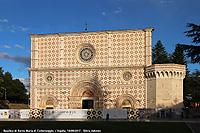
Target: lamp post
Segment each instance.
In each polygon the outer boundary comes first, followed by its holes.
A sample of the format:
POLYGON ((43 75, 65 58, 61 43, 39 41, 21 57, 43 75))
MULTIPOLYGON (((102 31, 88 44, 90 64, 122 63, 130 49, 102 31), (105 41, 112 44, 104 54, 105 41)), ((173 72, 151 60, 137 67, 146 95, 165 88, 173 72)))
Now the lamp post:
POLYGON ((28 108, 29 106, 29 92, 26 92, 27 96, 28 104, 28 108))
POLYGON ((5 101, 6 99, 6 87, 5 89, 5 101))

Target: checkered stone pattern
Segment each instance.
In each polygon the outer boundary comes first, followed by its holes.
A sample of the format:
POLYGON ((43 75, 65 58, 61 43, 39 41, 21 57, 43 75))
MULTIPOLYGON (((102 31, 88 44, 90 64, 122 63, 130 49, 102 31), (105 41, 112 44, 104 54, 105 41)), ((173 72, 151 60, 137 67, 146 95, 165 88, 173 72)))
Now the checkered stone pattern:
POLYGON ((145 41, 151 45, 151 32, 143 33, 145 32, 138 32, 136 33, 120 33, 106 34, 74 35, 70 35, 59 37, 56 35, 47 36, 36 38, 32 38, 31 42, 32 44, 32 51, 31 55, 32 63, 32 68, 54 68, 62 66, 65 67, 79 67, 102 66, 115 66, 138 65, 145 65, 145 51, 149 52, 146 58, 150 64, 151 48, 149 47, 145 50, 145 41), (83 64, 77 60, 76 55, 78 52, 77 50, 81 44, 89 44, 93 46, 96 52, 95 56, 93 60, 87 64, 83 64), (146 39, 145 36, 149 36, 146 39))
POLYGON ((54 85, 52 86, 54 87, 49 87, 37 88, 37 95, 40 99, 46 95, 53 95, 58 98, 59 102, 59 108, 62 109, 66 109, 69 107, 68 98, 69 97, 71 92, 71 88, 69 87, 59 87, 61 88, 58 87, 62 85, 64 86, 68 86, 73 85, 74 81, 80 77, 87 76, 93 76, 98 78, 98 81, 103 85, 101 86, 124 84, 124 85, 128 85, 131 87, 105 87, 101 88, 105 91, 104 100, 104 108, 115 108, 116 106, 116 101, 118 97, 124 94, 132 94, 135 99, 140 100, 140 103, 138 104, 138 108, 144 108, 145 106, 145 92, 144 83, 145 85, 144 71, 143 69, 130 69, 129 71, 133 76, 132 80, 129 82, 123 82, 121 79, 123 75, 123 70, 94 70, 72 71, 63 71, 41 72, 37 72, 37 85, 42 86, 54 85), (54 81, 51 83, 46 82, 45 78, 47 73, 51 73, 54 77, 54 81), (54 86, 56 85, 57 87, 54 86))
POLYGON ((47 95, 52 95, 56 97, 59 102, 58 108, 61 109, 68 109, 69 107, 69 99, 68 97, 70 96, 70 92, 71 88, 65 88, 67 87, 61 88, 48 88, 44 87, 46 88, 37 88, 37 95, 39 99, 43 99, 41 98, 47 95))
POLYGON ((80 77, 86 76, 90 76, 97 77, 100 82, 101 80, 101 84, 103 85, 116 84, 135 84, 133 85, 139 84, 143 84, 145 83, 144 70, 143 68, 140 68, 136 69, 131 69, 129 70, 131 73, 133 77, 131 81, 130 79, 130 82, 124 82, 122 81, 123 75, 123 70, 116 69, 114 70, 87 70, 69 71, 53 71, 47 72, 41 71, 37 72, 37 85, 42 85, 40 86, 49 85, 72 85, 74 81, 80 77), (54 78, 53 82, 50 83, 46 82, 46 74, 48 74, 48 73, 52 74, 54 77, 54 78))
POLYGON ((37 46, 38 42, 36 40, 38 39, 32 38, 31 39, 31 68, 36 68, 36 65, 37 55, 36 55, 38 51, 35 50, 37 50, 37 46))
POLYGON ((145 65, 145 34, 143 33, 127 33, 125 34, 112 34, 111 37, 111 66, 118 66, 125 65, 123 66, 130 65, 145 65))
POLYGON ((30 116, 29 114, 30 119, 43 119, 44 117, 44 113, 43 109, 30 109, 30 114, 29 112, 30 116))
POLYGON ((82 36, 70 36, 64 37, 64 59, 63 63, 64 67, 79 67, 88 66, 86 67, 93 66, 107 66, 108 64, 108 44, 107 35, 86 35, 82 36), (94 47, 95 51, 96 51, 95 56, 93 60, 87 64, 83 64, 77 61, 76 56, 78 47, 82 44, 90 44, 94 47))
POLYGON ((103 113, 102 114, 103 110, 101 109, 88 109, 87 112, 87 119, 102 119, 103 113))
POLYGON ((60 67, 60 48, 61 42, 59 37, 46 37, 42 38, 38 38, 38 64, 37 64, 39 68, 53 68, 60 67))
POLYGON ((130 87, 105 87, 104 90, 105 88, 104 101, 104 108, 108 109, 117 108, 116 104, 117 100, 121 95, 128 94, 132 95, 136 101, 137 100, 141 101, 139 102, 137 102, 135 101, 135 108, 145 108, 145 87, 143 86, 132 86, 130 87))
POLYGON ((40 99, 47 95, 53 95, 59 100, 59 109, 65 109, 69 108, 68 98, 71 92, 71 88, 78 79, 85 76, 96 77, 99 83, 102 87, 102 91, 106 93, 103 98, 104 102, 104 108, 116 108, 116 102, 118 97, 124 94, 131 94, 135 99, 141 101, 137 104, 137 108, 145 108, 145 85, 144 68, 139 67, 145 65, 146 62, 151 63, 151 47, 147 47, 144 45, 151 45, 151 32, 145 32, 142 30, 137 31, 129 31, 109 32, 109 34, 106 32, 82 33, 52 34, 31 36, 31 68, 41 68, 43 71, 32 71, 31 80, 31 108, 38 108, 40 99), (87 44, 91 45, 95 53, 94 58, 93 58, 87 62, 81 62, 77 56, 78 51, 83 44, 87 44), (52 80, 48 82, 46 78, 48 74, 53 76, 52 80), (136 66, 132 68, 128 67, 120 68, 115 68, 121 66, 136 66), (126 71, 129 72, 127 76, 122 74, 126 71), (113 65, 114 69, 110 69, 113 65), (146 50, 148 55, 145 55, 146 50), (90 67, 94 67, 91 70, 90 67), (56 68, 56 71, 52 70, 56 68))
POLYGON ((127 112, 127 118, 130 119, 139 119, 139 110, 137 109, 128 109, 127 112))

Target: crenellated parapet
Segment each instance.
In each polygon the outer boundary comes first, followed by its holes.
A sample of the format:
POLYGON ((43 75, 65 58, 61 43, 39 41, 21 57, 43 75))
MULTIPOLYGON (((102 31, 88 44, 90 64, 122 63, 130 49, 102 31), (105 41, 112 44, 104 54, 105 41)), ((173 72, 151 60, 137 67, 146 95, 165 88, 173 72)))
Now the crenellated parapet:
POLYGON ((154 64, 154 65, 146 67, 145 76, 147 79, 160 78, 179 78, 184 79, 185 77, 186 72, 186 68, 185 65, 173 64, 154 64))
POLYGON ((147 108, 182 108, 183 106, 183 80, 185 77, 186 71, 186 67, 185 65, 173 64, 156 64, 146 67, 145 71, 145 75, 147 82, 147 108))

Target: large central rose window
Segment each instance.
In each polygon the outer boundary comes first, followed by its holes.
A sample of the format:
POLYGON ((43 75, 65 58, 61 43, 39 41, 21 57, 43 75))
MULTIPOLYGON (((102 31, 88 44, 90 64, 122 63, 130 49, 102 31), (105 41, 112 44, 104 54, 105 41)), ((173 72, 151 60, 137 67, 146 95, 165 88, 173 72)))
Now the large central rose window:
POLYGON ((94 47, 90 44, 85 44, 83 45, 82 45, 79 47, 77 52, 78 56, 78 60, 82 63, 88 63, 92 61, 95 55, 95 51, 94 47))
POLYGON ((81 61, 85 62, 89 62, 93 59, 94 55, 94 54, 93 50, 89 47, 84 47, 80 49, 79 54, 81 61))

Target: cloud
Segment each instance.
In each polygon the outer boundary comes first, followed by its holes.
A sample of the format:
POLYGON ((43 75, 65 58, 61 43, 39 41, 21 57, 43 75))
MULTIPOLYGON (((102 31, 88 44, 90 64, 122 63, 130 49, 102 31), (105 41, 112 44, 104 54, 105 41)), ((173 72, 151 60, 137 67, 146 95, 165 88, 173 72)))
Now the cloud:
POLYGON ((29 86, 29 78, 19 78, 19 79, 25 86, 29 86))
POLYGON ((4 45, 5 48, 12 48, 10 46, 4 45))
POLYGON ((152 2, 159 5, 159 6, 162 5, 167 5, 172 4, 176 1, 172 0, 151 0, 151 2, 152 2))
POLYGON ((16 56, 10 55, 7 53, 0 53, 0 58, 3 59, 8 59, 12 60, 16 62, 23 63, 26 67, 30 67, 31 65, 31 57, 29 56, 16 56))
POLYGON ((106 12, 102 12, 101 14, 105 16, 106 14, 106 12))
POLYGON ((18 28, 25 32, 29 29, 21 26, 17 26, 18 28))
POLYGON ((25 48, 17 44, 15 46, 21 49, 23 49, 25 48))
POLYGON ((116 7, 118 8, 114 11, 110 12, 104 12, 106 11, 100 13, 104 16, 105 16, 117 14, 121 13, 123 11, 121 7, 116 7))
POLYGON ((175 2, 171 0, 167 1, 168 0, 163 0, 159 2, 162 4, 169 4, 167 3, 171 4, 175 2))
POLYGON ((118 7, 116 11, 113 12, 116 14, 117 14, 121 12, 122 12, 122 8, 120 7, 118 7))
POLYGON ((6 19, 0 19, 0 22, 8 22, 8 20, 6 19))
POLYGON ((29 30, 30 29, 25 27, 12 25, 10 26, 6 26, 8 27, 6 28, 11 30, 9 31, 14 33, 16 31, 21 31, 25 32, 29 30))
POLYGON ((7 26, 8 30, 10 28, 15 28, 15 25, 10 25, 12 26, 7 26))
POLYGON ((14 30, 10 30, 10 32, 15 33, 15 31, 14 30))

